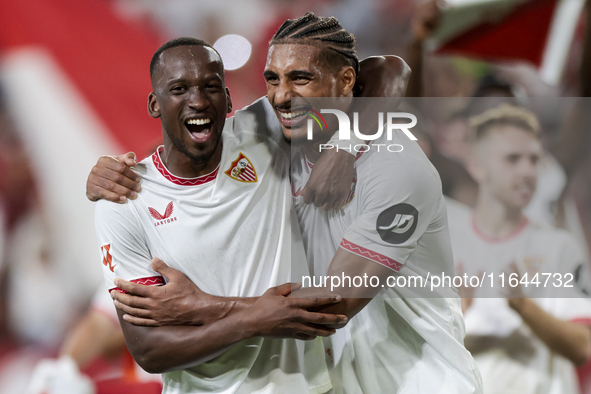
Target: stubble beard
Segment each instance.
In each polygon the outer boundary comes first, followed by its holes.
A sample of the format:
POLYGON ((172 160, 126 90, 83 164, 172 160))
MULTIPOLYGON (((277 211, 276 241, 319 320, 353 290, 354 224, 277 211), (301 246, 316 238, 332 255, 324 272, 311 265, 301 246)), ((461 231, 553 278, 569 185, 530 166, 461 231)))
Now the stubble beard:
POLYGON ((173 136, 168 132, 167 133, 168 137, 177 150, 190 159, 194 166, 201 168, 206 167, 209 163, 210 160, 215 153, 217 148, 221 141, 221 133, 214 133, 216 134, 210 137, 213 138, 215 143, 211 145, 208 149, 203 151, 196 155, 191 153, 184 142, 180 139, 173 136))

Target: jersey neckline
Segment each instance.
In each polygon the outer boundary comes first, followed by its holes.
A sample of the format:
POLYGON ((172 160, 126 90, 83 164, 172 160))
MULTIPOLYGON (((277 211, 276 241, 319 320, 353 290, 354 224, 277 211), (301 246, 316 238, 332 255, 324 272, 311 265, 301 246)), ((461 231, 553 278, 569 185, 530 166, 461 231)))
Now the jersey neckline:
POLYGON ((501 243, 506 242, 516 237, 526 228, 530 221, 526 216, 523 216, 522 222, 514 231, 507 235, 500 237, 492 237, 485 234, 480 230, 476 222, 475 214, 472 214, 471 219, 471 224, 474 231, 477 236, 486 242, 491 243, 501 243))
POLYGON ((165 165, 164 165, 160 156, 160 152, 164 150, 164 145, 158 147, 156 151, 152 155, 152 159, 155 166, 158 171, 168 180, 174 184, 184 186, 195 186, 204 184, 214 180, 217 176, 219 170, 220 164, 211 172, 208 174, 194 178, 184 178, 176 176, 168 171, 165 165))

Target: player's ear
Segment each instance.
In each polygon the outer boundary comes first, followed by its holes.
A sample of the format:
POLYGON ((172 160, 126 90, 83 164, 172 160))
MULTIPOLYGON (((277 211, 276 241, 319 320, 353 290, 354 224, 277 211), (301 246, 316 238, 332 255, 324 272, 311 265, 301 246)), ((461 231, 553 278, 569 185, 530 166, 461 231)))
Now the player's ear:
POLYGON ((232 102, 229 89, 226 86, 225 88, 227 99, 227 113, 231 113, 232 111, 232 102))
POLYGON ((338 80, 339 84, 340 92, 342 96, 349 96, 351 93, 355 84, 356 78, 356 74, 352 66, 345 66, 339 71, 338 76, 338 80))
POLYGON ((153 118, 159 118, 161 114, 160 113, 159 103, 158 102, 156 96, 154 92, 151 92, 148 97, 148 111, 149 115, 153 118))
POLYGON ((466 158, 465 166, 467 171, 470 175, 476 182, 480 182, 484 179, 485 173, 484 167, 482 162, 482 158, 478 156, 479 155, 475 152, 475 148, 473 145, 466 158))

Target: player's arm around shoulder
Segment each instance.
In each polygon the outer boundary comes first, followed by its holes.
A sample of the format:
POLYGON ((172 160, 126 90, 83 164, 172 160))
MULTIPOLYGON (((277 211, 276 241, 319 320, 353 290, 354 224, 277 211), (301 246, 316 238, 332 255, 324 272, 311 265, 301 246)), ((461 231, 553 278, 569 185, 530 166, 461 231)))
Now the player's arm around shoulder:
POLYGON ((137 193, 142 190, 139 183, 140 177, 132 171, 132 167, 136 165, 136 155, 132 151, 126 154, 119 156, 101 156, 89 174, 86 186, 86 196, 91 201, 97 201, 101 199, 105 199, 113 202, 124 203, 128 198, 133 200, 137 197, 137 193))

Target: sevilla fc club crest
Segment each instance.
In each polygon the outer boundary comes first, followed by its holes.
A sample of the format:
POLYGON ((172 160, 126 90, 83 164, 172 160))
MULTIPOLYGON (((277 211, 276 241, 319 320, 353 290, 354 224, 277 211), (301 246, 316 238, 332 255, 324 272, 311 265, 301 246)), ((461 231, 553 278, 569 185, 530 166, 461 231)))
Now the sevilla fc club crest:
POLYGON ((240 153, 237 159, 233 161, 229 169, 225 171, 225 174, 238 181, 245 182, 257 182, 257 176, 256 171, 254 167, 248 158, 242 153, 240 153))

